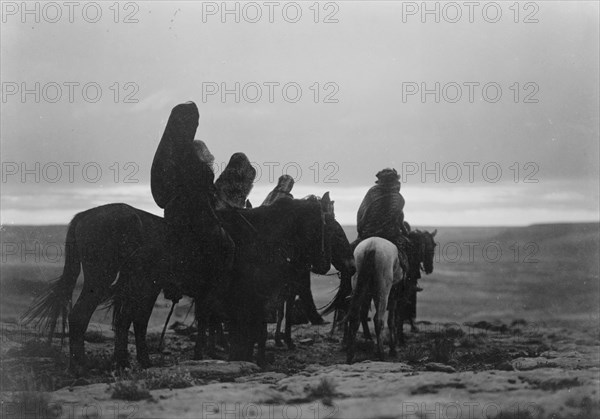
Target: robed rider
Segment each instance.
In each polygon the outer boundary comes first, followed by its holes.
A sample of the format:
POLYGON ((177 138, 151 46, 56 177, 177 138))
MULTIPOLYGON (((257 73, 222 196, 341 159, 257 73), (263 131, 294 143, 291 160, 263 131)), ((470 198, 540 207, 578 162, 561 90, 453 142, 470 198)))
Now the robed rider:
MULTIPOLYGON (((194 137, 198 126, 199 114, 197 106, 192 102, 176 105, 172 111, 154 157, 151 170, 151 188, 153 197, 158 206, 164 209, 164 216, 167 226, 166 245, 170 253, 168 286, 164 288, 166 298, 176 301, 181 297, 181 293, 191 286, 194 295, 222 295, 227 286, 227 272, 233 256, 233 242, 221 227, 214 210, 215 196, 214 175, 211 165, 201 158, 202 145, 194 142, 194 137)), ((204 144, 205 152, 212 157, 204 144)))
POLYGON ((247 198, 253 187, 257 172, 245 154, 241 152, 237 152, 232 155, 228 164, 215 183, 217 200, 216 205, 217 210, 232 208, 246 208, 247 204, 247 198))
POLYGON ((291 191, 294 185, 294 179, 288 174, 281 175, 278 180, 278 183, 272 191, 268 195, 264 201, 263 200, 262 206, 267 206, 282 198, 293 199, 293 194, 292 196, 291 191))
POLYGON ((358 238, 352 244, 354 249, 362 240, 372 237, 381 237, 395 244, 400 251, 401 261, 405 267, 409 267, 405 256, 408 249, 408 232, 404 224, 404 214, 403 209, 406 202, 400 192, 400 177, 395 169, 386 168, 376 174, 377 179, 375 186, 371 187, 365 196, 358 210, 357 219, 358 238))

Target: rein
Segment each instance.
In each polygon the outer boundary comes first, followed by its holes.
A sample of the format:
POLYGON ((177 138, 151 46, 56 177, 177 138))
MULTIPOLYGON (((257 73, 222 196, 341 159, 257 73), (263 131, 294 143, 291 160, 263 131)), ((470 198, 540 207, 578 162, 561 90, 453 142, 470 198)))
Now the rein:
POLYGON ((250 227, 255 234, 258 234, 258 230, 255 227, 241 212, 237 211, 236 210, 236 214, 250 227))

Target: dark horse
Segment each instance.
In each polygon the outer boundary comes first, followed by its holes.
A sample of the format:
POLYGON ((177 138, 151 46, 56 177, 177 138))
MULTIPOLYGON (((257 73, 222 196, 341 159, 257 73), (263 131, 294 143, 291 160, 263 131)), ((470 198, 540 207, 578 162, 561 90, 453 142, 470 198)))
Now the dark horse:
POLYGON ((168 227, 162 218, 124 204, 108 204, 79 213, 70 222, 67 232, 65 249, 65 263, 62 275, 51 284, 47 292, 41 295, 23 316, 25 324, 34 321, 44 324, 49 332, 49 341, 52 340, 58 318, 62 315, 64 333, 67 317, 69 322, 70 369, 84 367, 84 335, 92 315, 98 306, 114 297, 116 288, 122 293, 132 296, 128 300, 120 299, 116 305, 113 320, 115 331, 115 359, 120 366, 128 366, 127 341, 128 329, 133 321, 134 327, 138 362, 145 367, 150 363, 145 338, 147 325, 155 300, 165 284, 163 280, 168 277, 169 259, 164 247, 168 227), (71 307, 72 295, 81 269, 83 270, 84 280, 82 291, 75 304, 71 307), (136 274, 145 276, 143 281, 129 281, 124 279, 136 274), (118 286, 113 285, 118 276, 118 286))
POLYGON ((329 271, 331 262, 332 230, 335 219, 324 212, 316 197, 303 200, 281 199, 269 206, 263 206, 250 210, 234 210, 221 213, 226 230, 230 232, 236 246, 236 254, 232 275, 232 284, 228 301, 231 330, 230 336, 231 346, 230 359, 235 360, 252 360, 254 345, 258 342, 258 351, 257 360, 259 364, 265 364, 266 324, 266 311, 268 304, 276 298, 290 279, 307 270, 322 274, 329 271), (254 230, 233 228, 239 222, 237 215, 240 211, 254 230))
MULTIPOLYGON (((127 336, 130 325, 134 324, 138 362, 144 367, 150 364, 145 340, 147 325, 155 300, 163 287, 169 270, 169 258, 165 248, 166 224, 162 218, 124 204, 109 204, 77 214, 69 225, 66 242, 65 264, 63 273, 23 316, 26 323, 38 318, 48 328, 51 341, 59 315, 63 316, 63 330, 68 315, 71 358, 71 367, 82 365, 84 360, 84 345, 83 336, 92 314, 99 304, 112 298, 114 302, 113 324, 115 329, 115 359, 119 366, 128 366, 127 336), (74 307, 70 309, 73 290, 82 267, 84 274, 84 283, 82 292, 74 307)), ((319 204, 313 201, 302 203, 295 200, 287 209, 277 206, 270 210, 232 210, 219 212, 226 220, 227 229, 235 233, 238 243, 247 242, 236 254, 236 266, 253 264, 252 255, 247 248, 260 243, 286 244, 285 248, 298 251, 294 258, 310 253, 309 260, 321 271, 329 269, 329 243, 324 232, 323 219, 319 204), (313 241, 308 245, 308 234, 313 241), (317 255, 314 249, 320 249, 317 255)), ((290 266, 289 261, 277 259, 272 271, 268 264, 255 265, 267 273, 282 268, 276 264, 290 266)), ((201 357, 201 333, 198 334, 195 356, 201 357)), ((202 312, 201 303, 196 302, 197 316, 202 312)))
MULTIPOLYGON (((284 314, 284 304, 285 306, 285 329, 284 340, 287 346, 291 349, 295 346, 291 337, 291 331, 294 303, 296 296, 299 296, 306 314, 310 316, 309 310, 314 310, 317 317, 321 319, 314 307, 314 303, 310 287, 310 269, 304 269, 297 272, 297 276, 289 279, 289 283, 277 300, 277 321, 275 335, 275 341, 277 346, 282 346, 281 339, 281 325, 284 314)), ((331 236, 332 249, 331 256, 331 261, 334 267, 338 270, 340 275, 350 277, 357 271, 351 246, 341 225, 335 220, 334 205, 334 201, 330 201, 329 192, 323 195, 320 201, 321 206, 328 220, 328 232, 331 236)))

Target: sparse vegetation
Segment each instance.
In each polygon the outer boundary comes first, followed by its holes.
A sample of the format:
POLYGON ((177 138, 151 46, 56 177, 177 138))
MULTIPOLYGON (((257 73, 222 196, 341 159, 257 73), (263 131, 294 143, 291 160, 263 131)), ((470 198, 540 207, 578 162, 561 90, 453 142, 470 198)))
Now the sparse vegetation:
POLYGON ((322 400, 325 405, 332 405, 331 399, 337 395, 336 389, 336 385, 333 379, 326 377, 322 377, 317 386, 313 386, 308 389, 307 398, 310 400, 322 400))
POLYGON ((194 385, 201 384, 202 380, 196 380, 191 376, 189 372, 179 370, 175 371, 169 371, 143 370, 134 374, 135 379, 144 381, 149 390, 162 389, 168 388, 169 389, 177 389, 190 387, 194 385))
POLYGON ((110 386, 108 390, 112 391, 111 399, 118 399, 130 401, 137 401, 151 399, 152 397, 145 382, 146 381, 134 379, 132 380, 119 380, 110 386))
POLYGON ((454 340, 446 338, 442 336, 436 336, 431 343, 430 354, 430 359, 435 362, 439 362, 445 364, 452 360, 456 349, 454 344, 454 340))
POLYGON ((417 363, 422 361, 426 356, 427 351, 424 349, 423 345, 419 344, 409 344, 406 348, 402 355, 401 359, 407 362, 412 363, 417 363))

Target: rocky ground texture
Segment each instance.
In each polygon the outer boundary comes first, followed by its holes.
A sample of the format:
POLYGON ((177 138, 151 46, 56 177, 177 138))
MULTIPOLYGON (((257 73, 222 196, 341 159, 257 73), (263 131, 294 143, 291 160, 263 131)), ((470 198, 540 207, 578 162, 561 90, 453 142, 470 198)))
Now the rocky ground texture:
MULTIPOLYGON (((165 350, 151 354, 155 367, 145 370, 112 371, 111 358, 113 341, 108 332, 89 334, 86 342, 91 369, 85 377, 73 377, 66 372, 66 346, 48 346, 7 325, 3 328, 1 352, 2 400, 2 417, 107 418, 331 418, 600 418, 600 338, 597 327, 550 327, 519 320, 510 324, 481 322, 461 325, 419 323, 420 333, 406 333, 406 343, 394 358, 386 357, 385 363, 374 359, 372 343, 360 339, 356 362, 350 366, 344 363, 345 353, 340 350, 340 335, 331 336, 322 326, 296 326, 294 333, 297 349, 277 348, 270 341, 268 349, 272 362, 264 371, 252 363, 217 360, 192 361, 194 330, 180 327, 167 333, 165 350)), ((149 335, 150 344, 156 347, 159 333, 149 335)), ((129 351, 134 359, 135 349, 132 344, 129 351)), ((225 351, 218 354, 225 359, 225 351)))

